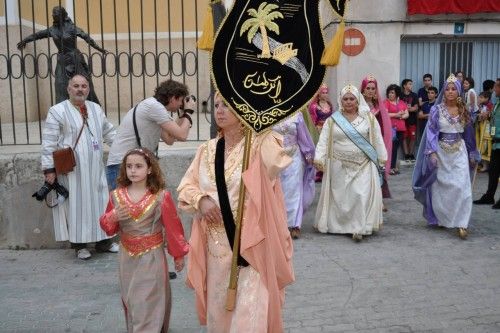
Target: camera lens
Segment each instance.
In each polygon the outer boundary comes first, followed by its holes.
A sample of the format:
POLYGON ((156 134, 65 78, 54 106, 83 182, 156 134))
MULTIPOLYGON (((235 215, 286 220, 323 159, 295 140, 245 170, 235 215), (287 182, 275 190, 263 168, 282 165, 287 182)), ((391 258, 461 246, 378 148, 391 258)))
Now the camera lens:
POLYGON ((59 183, 55 182, 54 185, 54 187, 57 193, 62 196, 66 199, 69 197, 69 193, 67 189, 59 183))
POLYGON ((45 182, 43 186, 36 192, 31 196, 34 197, 39 201, 43 201, 51 190, 53 189, 53 186, 47 182, 45 182))

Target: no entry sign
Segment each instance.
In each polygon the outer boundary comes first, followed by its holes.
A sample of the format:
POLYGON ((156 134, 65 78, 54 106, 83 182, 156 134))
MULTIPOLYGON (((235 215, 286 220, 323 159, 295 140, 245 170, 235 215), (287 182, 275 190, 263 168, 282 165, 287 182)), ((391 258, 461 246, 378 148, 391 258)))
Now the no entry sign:
POLYGON ((366 44, 365 35, 359 30, 354 28, 350 28, 345 30, 344 36, 344 40, 342 48, 343 53, 349 56, 356 56, 362 52, 366 44))

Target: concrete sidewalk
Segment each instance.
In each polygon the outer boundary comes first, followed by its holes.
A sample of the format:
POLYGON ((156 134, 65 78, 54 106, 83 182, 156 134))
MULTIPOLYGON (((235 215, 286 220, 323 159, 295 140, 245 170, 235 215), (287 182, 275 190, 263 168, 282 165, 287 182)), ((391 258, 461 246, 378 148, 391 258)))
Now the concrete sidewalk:
MULTIPOLYGON (((302 238, 296 241, 294 259, 296 282, 287 289, 284 319, 287 332, 500 332, 500 211, 486 206, 474 206, 469 240, 463 241, 458 238, 455 231, 427 227, 421 216, 421 207, 413 198, 410 188, 411 167, 403 167, 401 175, 391 177, 389 182, 394 198, 387 201, 389 211, 382 232, 355 244, 349 237, 317 234, 313 229, 314 207, 305 216, 302 238)), ((0 332, 126 332, 120 301, 117 276, 118 268, 116 254, 95 254, 91 260, 84 262, 76 259, 72 250, 58 250, 15 251, 0 250, 0 332)), ((192 291, 184 285, 185 272, 172 282, 173 300, 171 332, 199 332, 192 291)), ((475 198, 479 197, 486 187, 486 175, 480 174, 477 180, 475 198)))

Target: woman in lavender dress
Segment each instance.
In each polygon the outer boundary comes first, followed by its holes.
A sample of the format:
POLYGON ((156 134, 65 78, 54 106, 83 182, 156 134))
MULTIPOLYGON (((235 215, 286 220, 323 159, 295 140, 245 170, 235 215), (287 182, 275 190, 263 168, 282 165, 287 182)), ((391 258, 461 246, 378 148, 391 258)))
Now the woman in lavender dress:
POLYGON ((460 81, 452 74, 446 81, 435 104, 432 108, 426 129, 419 149, 417 161, 413 175, 413 189, 417 200, 424 205, 424 216, 427 220, 429 225, 437 225, 448 228, 458 228, 458 236, 465 240, 472 209, 471 175, 475 165, 480 159, 476 146, 473 127, 470 114, 462 100, 461 95, 462 91, 460 81))
POLYGON ((283 170, 280 177, 286 205, 288 225, 292 238, 296 239, 300 237, 300 232, 303 214, 314 198, 315 188, 314 182, 315 170, 312 164, 314 157, 315 146, 306 126, 301 112, 273 127, 273 129, 282 135, 285 152, 292 158, 292 162, 287 168, 283 170))

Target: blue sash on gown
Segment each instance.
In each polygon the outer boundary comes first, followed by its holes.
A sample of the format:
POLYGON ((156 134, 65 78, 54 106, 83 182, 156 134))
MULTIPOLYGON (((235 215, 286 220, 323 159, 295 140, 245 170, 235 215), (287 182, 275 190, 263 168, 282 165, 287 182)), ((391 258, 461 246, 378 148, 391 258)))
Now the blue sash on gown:
MULTIPOLYGON (((383 184, 383 180, 384 172, 378 163, 378 155, 375 149, 368 140, 357 131, 347 119, 343 116, 341 112, 338 111, 333 113, 331 117, 334 121, 344 133, 376 166, 379 173, 380 180, 380 184, 383 184)), ((372 129, 370 125, 370 132, 372 129)))

